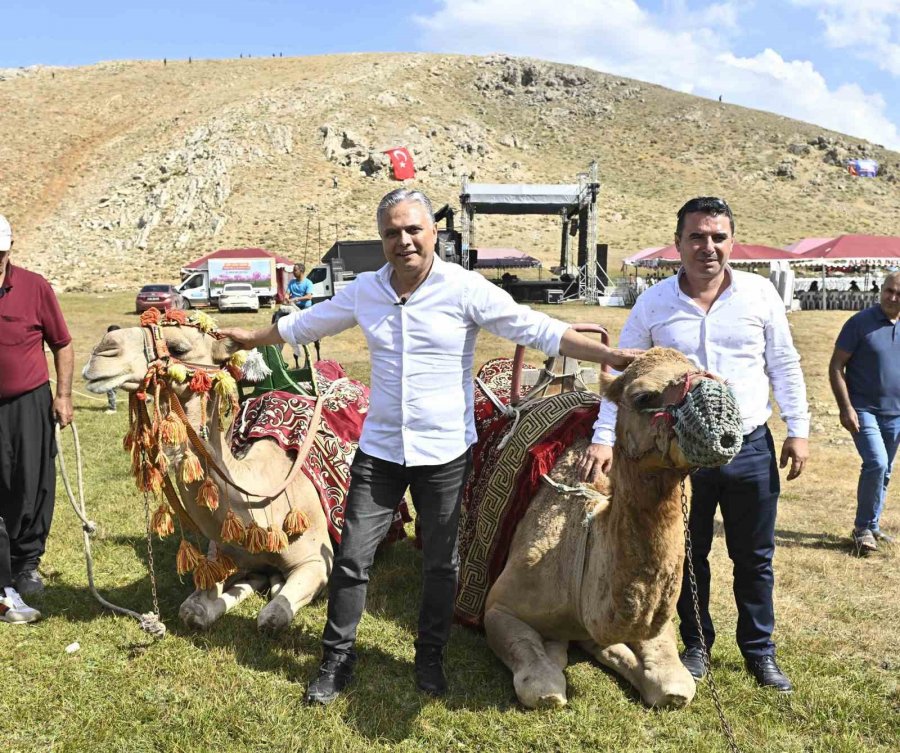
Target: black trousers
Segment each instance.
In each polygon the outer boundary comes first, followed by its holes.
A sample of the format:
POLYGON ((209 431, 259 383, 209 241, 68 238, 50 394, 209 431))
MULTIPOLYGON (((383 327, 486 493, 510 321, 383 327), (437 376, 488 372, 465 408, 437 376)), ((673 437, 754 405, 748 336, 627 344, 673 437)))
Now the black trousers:
MULTIPOLYGON (((704 640, 710 650, 715 640, 715 631, 709 611, 710 571, 708 556, 712 545, 714 516, 717 506, 721 506, 727 550, 733 565, 733 590, 738 613, 736 636, 738 647, 747 659, 775 653, 772 637, 775 622, 773 600, 774 576, 772 563, 775 546, 775 524, 780 484, 773 438, 765 425, 745 437, 741 451, 730 463, 719 468, 701 470, 691 475, 693 490, 689 524, 704 640)), ((700 643, 688 578, 686 563, 681 592, 677 605, 681 635, 686 647, 698 647, 700 643)))
POLYGON ((0 589, 12 585, 15 577, 23 572, 36 569, 44 552, 54 511, 56 478, 54 463, 56 449, 52 411, 52 394, 48 383, 25 394, 12 398, 0 399, 0 589))
POLYGON ((352 464, 351 479, 341 543, 329 581, 328 617, 323 636, 323 653, 353 653, 358 624, 364 609, 370 569, 378 546, 390 526, 395 509, 406 490, 410 488, 419 523, 423 547, 423 590, 419 617, 417 647, 443 648, 449 639, 457 587, 459 564, 458 547, 458 525, 463 487, 471 466, 471 450, 443 465, 409 467, 376 458, 358 450, 352 464))

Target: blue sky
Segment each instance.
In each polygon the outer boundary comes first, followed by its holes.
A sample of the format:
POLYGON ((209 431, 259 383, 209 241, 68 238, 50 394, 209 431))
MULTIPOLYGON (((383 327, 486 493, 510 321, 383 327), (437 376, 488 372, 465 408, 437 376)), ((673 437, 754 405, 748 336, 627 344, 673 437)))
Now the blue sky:
POLYGON ((900 0, 563 0, 343 0, 336 2, 297 0, 117 0, 0 0, 0 17, 7 32, 0 50, 0 68, 30 65, 81 65, 109 59, 214 58, 279 54, 289 56, 351 51, 426 51, 480 54, 502 52, 580 64, 701 95, 779 113, 900 148, 900 0))

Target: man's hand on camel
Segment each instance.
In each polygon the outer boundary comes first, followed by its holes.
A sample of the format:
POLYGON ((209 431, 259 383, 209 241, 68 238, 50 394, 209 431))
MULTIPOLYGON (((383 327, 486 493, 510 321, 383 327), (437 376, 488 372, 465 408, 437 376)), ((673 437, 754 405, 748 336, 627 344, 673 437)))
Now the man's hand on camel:
POLYGON ((608 474, 611 469, 612 461, 612 447, 600 444, 590 444, 583 452, 579 459, 577 467, 580 481, 590 483, 595 483, 601 474, 608 474))
POLYGON ((644 351, 637 349, 633 349, 611 348, 606 364, 615 369, 621 371, 631 364, 635 359, 641 355, 644 351))

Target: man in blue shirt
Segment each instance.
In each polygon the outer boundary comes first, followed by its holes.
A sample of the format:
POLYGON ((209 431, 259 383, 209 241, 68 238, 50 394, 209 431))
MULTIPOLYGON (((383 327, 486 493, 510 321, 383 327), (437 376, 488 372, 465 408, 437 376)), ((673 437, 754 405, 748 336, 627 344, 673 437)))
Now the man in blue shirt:
POLYGON ((859 553, 866 554, 877 549, 877 540, 893 543, 893 537, 881 531, 879 523, 894 460, 900 441, 900 331, 897 326, 900 315, 900 272, 894 272, 886 278, 881 290, 879 303, 852 316, 844 325, 837 339, 829 367, 830 383, 839 408, 841 425, 851 433, 862 461, 857 491, 857 510, 852 537, 859 553))
MULTIPOLYGON (((305 275, 305 265, 301 263, 296 263, 293 268, 294 279, 289 282, 287 289, 289 302, 301 310, 309 309, 312 305, 313 293, 313 284, 305 275)), ((301 350, 300 345, 293 345, 293 351, 295 367, 299 369, 299 357, 301 350)), ((320 344, 318 340, 314 343, 318 360, 320 344)))
POLYGON ((305 264, 299 263, 294 265, 293 270, 294 279, 290 281, 287 288, 289 300, 299 308, 304 309, 308 308, 312 305, 313 291, 313 284, 305 275, 305 264))

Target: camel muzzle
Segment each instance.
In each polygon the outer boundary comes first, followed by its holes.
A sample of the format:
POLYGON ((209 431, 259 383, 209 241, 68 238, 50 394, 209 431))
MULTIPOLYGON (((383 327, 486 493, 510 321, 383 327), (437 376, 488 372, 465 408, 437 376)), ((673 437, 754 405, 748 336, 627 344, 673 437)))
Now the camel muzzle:
POLYGON ((728 463, 737 455, 742 446, 743 430, 740 410, 732 390, 722 382, 709 378, 699 380, 687 393, 682 401, 671 409, 672 427, 682 453, 691 465, 699 467, 717 467, 728 463))

